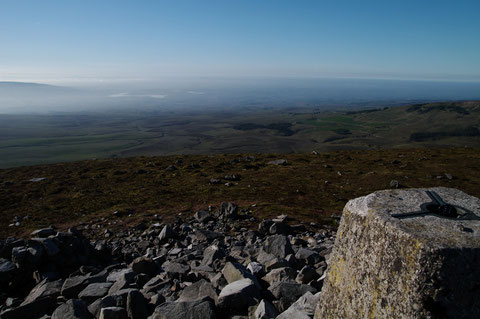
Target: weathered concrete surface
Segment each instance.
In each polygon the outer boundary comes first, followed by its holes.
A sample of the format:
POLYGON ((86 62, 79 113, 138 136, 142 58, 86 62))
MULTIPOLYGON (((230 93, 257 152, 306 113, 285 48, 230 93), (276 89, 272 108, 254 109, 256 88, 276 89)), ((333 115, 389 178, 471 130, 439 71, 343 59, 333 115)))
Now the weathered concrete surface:
POLYGON ((333 318, 480 318, 480 220, 468 220, 448 219, 430 215, 397 218, 391 216, 420 210, 420 204, 433 201, 426 194, 426 190, 435 191, 446 202, 469 210, 480 217, 480 200, 455 189, 441 188, 424 189, 392 190, 381 191, 349 201, 345 207, 321 296, 315 315, 316 319, 333 318))

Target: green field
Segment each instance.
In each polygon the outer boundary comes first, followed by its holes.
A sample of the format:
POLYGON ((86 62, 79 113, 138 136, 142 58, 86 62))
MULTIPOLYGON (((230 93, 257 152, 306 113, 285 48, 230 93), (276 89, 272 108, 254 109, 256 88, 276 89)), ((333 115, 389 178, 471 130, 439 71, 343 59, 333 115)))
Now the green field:
POLYGON ((461 146, 476 147, 480 145, 480 138, 474 131, 480 127, 480 102, 447 102, 422 105, 363 110, 355 112, 333 112, 319 111, 314 108, 243 109, 199 112, 115 113, 58 114, 50 115, 0 115, 0 168, 71 161, 96 158, 105 158, 150 155, 244 153, 293 153, 347 149, 362 149, 402 147, 461 146), (465 134, 466 129, 470 130, 474 134, 465 134), (419 136, 423 138, 411 139, 419 136))

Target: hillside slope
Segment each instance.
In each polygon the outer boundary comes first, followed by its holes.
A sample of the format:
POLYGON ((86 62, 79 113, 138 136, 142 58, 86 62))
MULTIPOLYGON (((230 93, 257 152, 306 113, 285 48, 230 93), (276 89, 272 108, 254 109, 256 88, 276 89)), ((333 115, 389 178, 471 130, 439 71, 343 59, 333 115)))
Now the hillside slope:
POLYGON ((89 224, 102 225, 115 229, 154 219, 156 213, 166 220, 173 219, 179 214, 188 215, 199 209, 207 209, 209 205, 217 206, 224 201, 236 202, 241 208, 251 208, 253 216, 261 218, 287 214, 296 222, 332 223, 331 214, 340 214, 347 200, 378 190, 393 187, 425 187, 444 186, 457 188, 475 196, 480 196, 480 176, 477 172, 480 165, 480 150, 476 148, 436 148, 360 151, 341 151, 316 154, 264 154, 236 155, 140 157, 120 159, 96 160, 6 169, 0 170, 0 238, 24 234, 35 228, 51 225, 62 227, 83 222, 89 224), (287 159, 287 165, 275 165, 268 162, 279 159, 287 159), (117 210, 120 217, 112 215, 117 210))

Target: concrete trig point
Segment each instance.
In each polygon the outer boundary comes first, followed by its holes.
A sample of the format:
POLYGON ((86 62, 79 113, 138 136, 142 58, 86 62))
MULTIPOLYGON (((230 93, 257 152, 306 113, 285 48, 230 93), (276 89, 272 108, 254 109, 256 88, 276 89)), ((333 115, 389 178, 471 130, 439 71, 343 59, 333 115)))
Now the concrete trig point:
POLYGON ((385 190, 349 201, 345 206, 319 304, 315 315, 316 319, 331 318, 480 318, 480 200, 455 189, 443 188, 425 189, 385 190))

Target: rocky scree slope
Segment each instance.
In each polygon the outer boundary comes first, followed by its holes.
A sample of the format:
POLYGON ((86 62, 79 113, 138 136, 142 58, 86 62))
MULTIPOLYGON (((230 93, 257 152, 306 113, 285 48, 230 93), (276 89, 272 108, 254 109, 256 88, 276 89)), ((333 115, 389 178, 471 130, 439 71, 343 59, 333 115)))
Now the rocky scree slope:
POLYGON ((245 228, 251 217, 241 212, 235 204, 224 202, 217 211, 200 210, 187 220, 178 219, 171 224, 153 223, 148 226, 142 223, 124 232, 105 234, 105 239, 89 241, 74 227, 65 232, 58 232, 51 228, 34 231, 29 240, 10 238, 0 241, 0 286, 1 318, 9 319, 16 318, 182 318, 312 318, 335 237, 334 229, 309 224, 310 231, 303 225, 288 225, 286 215, 261 221, 256 231, 245 228))

